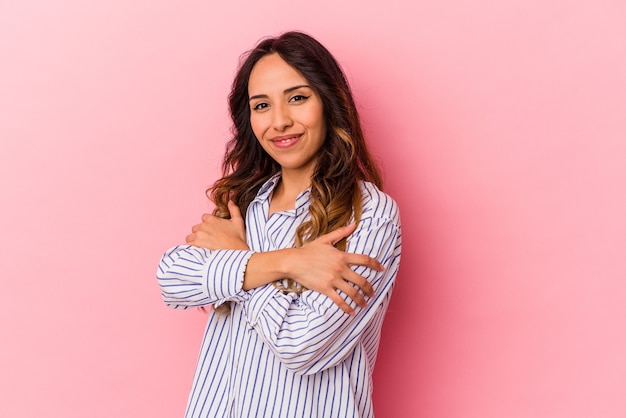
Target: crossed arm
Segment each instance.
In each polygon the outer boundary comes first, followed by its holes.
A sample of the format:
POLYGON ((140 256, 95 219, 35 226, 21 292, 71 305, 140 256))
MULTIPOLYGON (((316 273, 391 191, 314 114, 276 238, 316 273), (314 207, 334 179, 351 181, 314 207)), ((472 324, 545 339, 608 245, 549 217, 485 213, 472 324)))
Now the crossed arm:
POLYGON ((309 374, 337 365, 360 343, 370 352, 377 346, 382 322, 394 284, 400 259, 401 237, 398 211, 394 202, 388 198, 383 202, 376 203, 377 207, 385 207, 382 217, 368 217, 361 220, 357 230, 353 224, 332 232, 300 248, 254 253, 246 246, 244 223, 237 209, 231 206, 232 219, 227 220, 204 215, 201 223, 193 227, 186 240, 188 244, 174 248, 163 256, 157 275, 165 302, 172 308, 185 308, 231 301, 241 304, 246 320, 285 366, 296 373, 309 374), (299 295, 285 294, 267 283, 289 276, 310 290, 299 295), (338 250, 331 244, 350 234, 346 253, 338 250))
MULTIPOLYGON (((354 315, 355 311, 350 305, 337 291, 341 291, 361 308, 368 304, 364 296, 374 297, 374 289, 367 279, 354 271, 351 266, 362 266, 380 272, 385 268, 379 261, 367 255, 345 252, 335 249, 334 244, 354 232, 356 225, 352 224, 324 235, 301 247, 254 253, 248 261, 243 280, 242 290, 250 290, 283 278, 290 278, 308 289, 324 294, 346 313, 354 315)), ((245 222, 237 206, 229 201, 230 219, 224 219, 208 214, 202 215, 202 222, 192 227, 192 233, 186 237, 186 244, 210 250, 249 250, 245 234, 245 222)))

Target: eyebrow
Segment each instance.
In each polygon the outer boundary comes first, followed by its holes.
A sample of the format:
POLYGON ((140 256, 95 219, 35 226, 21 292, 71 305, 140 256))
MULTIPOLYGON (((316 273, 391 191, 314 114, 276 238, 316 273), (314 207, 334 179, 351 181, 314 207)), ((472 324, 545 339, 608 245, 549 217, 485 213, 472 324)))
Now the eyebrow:
MULTIPOLYGON (((288 88, 283 91, 283 94, 287 94, 298 89, 303 88, 312 88, 308 85, 304 84, 303 85, 299 85, 288 88)), ((258 94, 260 95, 255 95, 250 97, 249 100, 250 101, 261 98, 266 98, 270 97, 266 94, 258 94)))

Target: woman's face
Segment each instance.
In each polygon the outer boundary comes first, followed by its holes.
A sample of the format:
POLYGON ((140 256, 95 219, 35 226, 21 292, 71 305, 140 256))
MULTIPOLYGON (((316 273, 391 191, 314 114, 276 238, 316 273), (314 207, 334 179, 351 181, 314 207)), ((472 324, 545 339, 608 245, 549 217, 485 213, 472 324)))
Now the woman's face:
POLYGON ((311 177, 317 161, 317 155, 325 140, 326 128, 323 113, 323 105, 320 97, 307 80, 295 69, 284 61, 278 54, 274 53, 261 58, 254 66, 250 76, 248 89, 251 114, 250 119, 252 129, 261 146, 282 168, 283 175, 301 175, 311 177))

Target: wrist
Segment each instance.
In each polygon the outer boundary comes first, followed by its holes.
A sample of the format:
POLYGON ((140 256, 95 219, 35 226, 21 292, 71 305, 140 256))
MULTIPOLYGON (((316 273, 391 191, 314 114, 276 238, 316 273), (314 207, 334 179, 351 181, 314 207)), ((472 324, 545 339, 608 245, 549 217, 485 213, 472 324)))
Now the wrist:
POLYGON ((249 260, 244 275, 243 289, 247 290, 264 285, 283 278, 293 278, 293 273, 297 264, 297 260, 295 256, 297 249, 282 249, 271 251, 254 253, 249 260))
POLYGON ((278 279, 285 278, 290 278, 295 280, 294 274, 295 268, 293 267, 297 266, 297 258, 298 248, 284 248, 286 249, 277 250, 278 255, 277 259, 278 261, 277 268, 279 276, 278 279))

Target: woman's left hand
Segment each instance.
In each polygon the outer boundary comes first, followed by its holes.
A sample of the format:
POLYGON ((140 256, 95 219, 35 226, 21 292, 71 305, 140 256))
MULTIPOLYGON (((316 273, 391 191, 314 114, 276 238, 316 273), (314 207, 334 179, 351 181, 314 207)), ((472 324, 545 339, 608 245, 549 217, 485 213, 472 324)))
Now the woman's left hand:
POLYGON ((187 235, 186 240, 187 244, 212 250, 228 249, 239 250, 249 250, 246 240, 245 229, 245 222, 238 207, 230 200, 227 205, 231 215, 231 219, 225 219, 209 214, 202 215, 202 223, 193 226, 191 234, 187 235))

